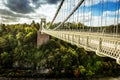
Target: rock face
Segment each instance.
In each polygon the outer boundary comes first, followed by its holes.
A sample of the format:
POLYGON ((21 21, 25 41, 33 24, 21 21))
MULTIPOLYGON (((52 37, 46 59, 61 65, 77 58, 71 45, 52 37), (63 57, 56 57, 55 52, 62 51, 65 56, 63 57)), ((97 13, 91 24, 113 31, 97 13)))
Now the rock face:
POLYGON ((40 32, 42 31, 38 31, 37 34, 37 48, 38 48, 43 44, 47 43, 49 40, 49 35, 42 33, 40 32))

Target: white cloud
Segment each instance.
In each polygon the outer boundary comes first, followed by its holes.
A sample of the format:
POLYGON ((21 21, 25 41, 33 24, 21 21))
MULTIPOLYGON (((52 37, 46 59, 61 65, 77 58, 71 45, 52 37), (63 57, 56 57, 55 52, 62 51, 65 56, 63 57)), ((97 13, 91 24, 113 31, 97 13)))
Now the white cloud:
POLYGON ((29 4, 30 6, 35 7, 35 6, 32 2, 32 0, 29 0, 30 3, 29 4))
MULTIPOLYGON (((89 6, 97 4, 101 2, 102 2, 102 0, 85 0, 83 4, 82 5, 82 6, 86 5, 84 6, 89 6)), ((118 2, 120 0, 103 0, 104 3, 105 2, 109 1, 112 2, 118 2)))
MULTIPOLYGON (((56 5, 51 5, 45 4, 47 5, 43 5, 38 9, 37 9, 35 14, 39 16, 41 14, 45 15, 43 16, 41 16, 41 18, 44 17, 48 20, 46 21, 51 21, 53 18, 55 14, 57 8, 56 5)), ((39 18, 40 20, 40 17, 39 18)))
POLYGON ((119 10, 113 11, 105 11, 103 12, 103 16, 107 16, 105 15, 110 16, 120 15, 120 8, 119 10))
POLYGON ((6 9, 5 5, 3 4, 3 0, 0 0, 0 9, 6 9))
POLYGON ((99 0, 85 0, 83 4, 81 5, 84 6, 89 6, 97 4, 101 1, 99 0))
POLYGON ((31 20, 30 20, 26 18, 20 18, 19 22, 22 23, 26 23, 24 22, 31 23, 31 20))

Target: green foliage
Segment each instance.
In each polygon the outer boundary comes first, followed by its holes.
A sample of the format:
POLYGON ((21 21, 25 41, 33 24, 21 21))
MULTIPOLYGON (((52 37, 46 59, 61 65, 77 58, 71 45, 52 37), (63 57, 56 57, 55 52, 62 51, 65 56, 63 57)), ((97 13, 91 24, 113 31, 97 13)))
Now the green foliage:
POLYGON ((20 32, 16 34, 16 39, 18 40, 22 40, 24 35, 22 34, 24 33, 20 32))
POLYGON ((87 76, 91 76, 95 74, 95 73, 90 70, 89 70, 86 75, 87 76))
POLYGON ((6 48, 7 44, 7 40, 2 37, 0 37, 0 49, 6 48))
MULTIPOLYGON (((116 64, 115 60, 114 60, 107 58, 101 58, 96 55, 95 56, 95 52, 89 51, 87 51, 83 48, 78 48, 77 46, 73 45, 70 44, 60 40, 53 37, 52 36, 50 40, 48 43, 44 44, 38 49, 36 47, 37 31, 39 28, 40 23, 36 23, 33 21, 30 25, 26 24, 6 25, 0 25, 0 68, 3 69, 10 69, 8 68, 17 69, 23 69, 38 70, 42 68, 44 69, 48 69, 49 70, 49 74, 52 74, 56 76, 57 77, 62 75, 63 74, 68 75, 66 76, 74 75, 77 77, 89 77, 95 75, 120 75, 120 66, 116 64)), ((64 28, 73 29, 81 29, 83 28, 83 24, 79 23, 69 23, 69 22, 64 25, 65 26, 67 27, 64 28), (70 26, 66 26, 68 25, 70 25, 70 26)), ((12 76, 16 75, 19 76, 22 74, 18 73, 15 74, 15 73, 12 72, 8 74, 8 76, 12 76)), ((54 28, 55 26, 60 24, 61 23, 57 24, 53 24, 55 25, 49 28, 54 28)), ((49 25, 50 25, 50 23, 46 24, 49 25)))
POLYGON ((78 68, 80 73, 82 74, 80 75, 85 75, 86 71, 87 72, 84 66, 79 66, 78 68))
POLYGON ((7 52, 3 52, 1 55, 1 59, 7 59, 8 55, 8 53, 7 52))
POLYGON ((11 64, 12 61, 9 53, 5 52, 4 52, 2 53, 1 54, 1 63, 3 68, 7 68, 7 67, 11 68, 12 66, 12 62, 11 64))
POLYGON ((28 66, 33 67, 33 63, 36 61, 34 61, 34 57, 35 53, 39 50, 36 50, 36 41, 35 43, 36 39, 37 27, 35 27, 39 25, 38 24, 34 24, 36 23, 30 25, 26 24, 22 24, 10 25, 3 25, 5 24, 0 25, 0 34, 1 32, 0 37, 0 63, 3 69, 4 68, 19 67, 23 67, 28 66))
POLYGON ((34 32, 29 32, 29 33, 25 35, 24 40, 24 42, 32 41, 31 40, 34 34, 34 32))

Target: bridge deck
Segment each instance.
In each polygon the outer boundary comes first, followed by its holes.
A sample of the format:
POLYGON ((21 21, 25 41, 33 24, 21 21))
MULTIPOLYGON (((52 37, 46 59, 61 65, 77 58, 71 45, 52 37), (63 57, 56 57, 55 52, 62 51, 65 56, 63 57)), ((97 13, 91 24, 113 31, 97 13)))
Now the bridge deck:
POLYGON ((117 63, 120 64, 120 40, 119 36, 117 36, 111 37, 111 36, 107 34, 95 33, 82 32, 70 31, 56 31, 45 30, 41 31, 43 32, 50 35, 65 41, 70 43, 73 44, 77 45, 79 47, 84 47, 86 49, 90 50, 95 51, 97 55, 102 56, 102 57, 105 56, 115 59, 116 59, 117 63))

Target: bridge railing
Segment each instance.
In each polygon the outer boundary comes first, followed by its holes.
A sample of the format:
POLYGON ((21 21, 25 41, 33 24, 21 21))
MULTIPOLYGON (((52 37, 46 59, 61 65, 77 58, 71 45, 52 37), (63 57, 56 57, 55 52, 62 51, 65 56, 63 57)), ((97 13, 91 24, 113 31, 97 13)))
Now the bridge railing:
POLYGON ((92 35, 88 33, 77 32, 65 31, 56 31, 46 30, 41 31, 43 32, 50 35, 58 38, 67 42, 70 42, 68 43, 74 44, 80 47, 84 47, 85 49, 95 51, 97 55, 104 57, 107 56, 105 57, 110 57, 114 59, 116 59, 117 63, 119 63, 120 65, 120 38, 115 38, 107 37, 99 35, 95 35, 97 34, 93 35, 92 33, 92 35))

